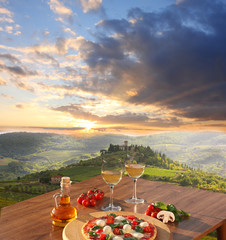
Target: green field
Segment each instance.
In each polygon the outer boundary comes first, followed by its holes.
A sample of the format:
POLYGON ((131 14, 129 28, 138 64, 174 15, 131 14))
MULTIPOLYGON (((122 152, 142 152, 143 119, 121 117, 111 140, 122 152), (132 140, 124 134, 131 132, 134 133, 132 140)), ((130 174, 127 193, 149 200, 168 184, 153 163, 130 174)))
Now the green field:
POLYGON ((161 168, 146 167, 144 173, 145 174, 151 175, 154 176, 160 176, 173 177, 177 174, 182 172, 177 170, 159 169, 161 168))
POLYGON ((70 177, 72 181, 82 181, 101 174, 101 170, 100 167, 73 167, 71 168, 66 168, 66 169, 61 171, 62 175, 70 177))

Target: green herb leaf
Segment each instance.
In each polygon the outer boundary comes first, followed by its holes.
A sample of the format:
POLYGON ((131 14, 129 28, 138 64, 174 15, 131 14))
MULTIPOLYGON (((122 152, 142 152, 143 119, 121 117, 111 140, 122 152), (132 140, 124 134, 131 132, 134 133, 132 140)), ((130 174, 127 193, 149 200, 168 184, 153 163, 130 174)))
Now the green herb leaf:
POLYGON ((115 218, 117 215, 113 213, 111 213, 106 216, 113 216, 115 218))
POLYGON ((111 235, 109 233, 106 237, 106 240, 111 240, 111 235))
POLYGON ((97 237, 97 233, 92 231, 88 231, 89 235, 95 237, 97 237))
POLYGON ((123 224, 123 225, 127 224, 131 224, 129 223, 131 222, 125 219, 121 221, 123 224))
POLYGON ((190 216, 190 214, 182 210, 178 210, 179 213, 183 216, 190 216))
POLYGON ((172 204, 168 204, 167 206, 167 210, 173 212, 173 213, 177 212, 177 211, 176 207, 172 204))
POLYGON ((154 202, 154 207, 155 207, 159 208, 163 210, 167 210, 167 205, 166 207, 165 203, 161 202, 154 202))
POLYGON ((96 225, 91 229, 94 231, 98 229, 101 229, 103 227, 96 225))
POLYGON ((137 225, 135 228, 135 231, 138 232, 143 233, 144 231, 144 229, 137 225))
POLYGON ((108 226, 110 226, 112 228, 116 228, 120 226, 120 224, 108 224, 108 226))

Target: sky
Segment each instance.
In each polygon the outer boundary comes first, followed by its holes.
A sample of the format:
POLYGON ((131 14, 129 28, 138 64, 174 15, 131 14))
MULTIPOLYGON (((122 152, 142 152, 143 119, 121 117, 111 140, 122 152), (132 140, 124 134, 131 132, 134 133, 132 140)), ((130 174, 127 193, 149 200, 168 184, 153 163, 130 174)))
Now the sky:
POLYGON ((0 0, 0 130, 29 128, 34 130, 43 129, 47 131, 109 133, 143 135, 166 131, 192 131, 209 130, 226 131, 226 2, 221 0, 69 0, 0 0))

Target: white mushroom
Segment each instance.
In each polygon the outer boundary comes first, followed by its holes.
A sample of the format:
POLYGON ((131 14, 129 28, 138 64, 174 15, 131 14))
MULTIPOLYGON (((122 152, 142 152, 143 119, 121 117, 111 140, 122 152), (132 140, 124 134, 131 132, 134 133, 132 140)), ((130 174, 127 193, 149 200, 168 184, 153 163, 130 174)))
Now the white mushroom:
POLYGON ((169 211, 161 211, 157 214, 157 218, 160 219, 164 220, 163 221, 163 223, 167 223, 169 221, 173 222, 175 221, 175 217, 173 213, 169 211))

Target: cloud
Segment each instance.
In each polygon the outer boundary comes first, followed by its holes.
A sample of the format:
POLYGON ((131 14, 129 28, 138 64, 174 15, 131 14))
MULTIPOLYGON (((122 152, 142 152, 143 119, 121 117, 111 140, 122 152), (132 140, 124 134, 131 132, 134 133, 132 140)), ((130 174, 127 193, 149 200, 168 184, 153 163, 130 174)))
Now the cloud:
POLYGON ((0 64, 0 70, 4 71, 14 76, 22 77, 31 76, 37 75, 37 72, 32 70, 30 70, 25 66, 9 66, 2 64, 0 64))
POLYGON ((96 11, 100 9, 102 5, 102 0, 80 0, 81 5, 84 13, 86 13, 90 11, 96 11))
POLYGON ((73 104, 69 104, 71 105, 68 105, 52 108, 52 110, 69 113, 76 119, 84 119, 90 121, 98 123, 96 124, 106 125, 110 126, 111 125, 130 126, 128 125, 142 125, 142 128, 146 126, 147 127, 166 127, 164 126, 173 127, 177 127, 185 124, 182 121, 175 117, 170 117, 160 118, 152 117, 148 116, 151 114, 141 113, 135 113, 127 111, 122 112, 124 113, 107 114, 103 116, 99 116, 90 112, 89 112, 79 105, 73 104))
POLYGON ((83 82, 78 86, 84 90, 95 93, 100 92, 108 96, 137 105, 155 105, 173 111, 176 116, 199 120, 220 120, 225 119, 226 91, 226 20, 226 5, 219 1, 212 1, 190 0, 188 1, 180 1, 159 13, 147 12, 137 8, 131 9, 128 14, 128 19, 116 20, 103 20, 97 25, 100 35, 96 34, 97 39, 96 43, 87 41, 82 44, 80 51, 82 57, 89 67, 87 74, 88 78, 83 78, 83 82))
POLYGON ((0 52, 0 59, 4 59, 10 62, 15 64, 19 64, 20 62, 20 60, 14 56, 10 54, 6 53, 7 54, 1 54, 0 52))
POLYGON ((6 85, 6 81, 0 77, 0 86, 6 85))
POLYGON ((69 8, 65 6, 64 5, 61 1, 57 0, 49 0, 48 5, 49 3, 50 8, 55 14, 59 16, 56 20, 61 22, 68 21, 72 23, 73 19, 73 11, 69 8))

